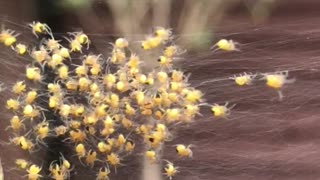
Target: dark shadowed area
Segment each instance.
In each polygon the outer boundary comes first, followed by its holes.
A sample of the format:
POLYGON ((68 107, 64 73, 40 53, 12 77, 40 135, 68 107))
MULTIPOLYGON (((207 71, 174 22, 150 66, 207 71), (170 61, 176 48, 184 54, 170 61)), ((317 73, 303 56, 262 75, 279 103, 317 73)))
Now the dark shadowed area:
MULTIPOLYGON (((255 21, 247 10, 245 3, 249 4, 255 1, 240 1, 228 8, 220 23, 212 28, 217 39, 222 38, 232 39, 240 43, 241 52, 218 52, 212 53, 208 49, 192 50, 184 55, 184 59, 177 66, 191 74, 190 82, 204 92, 208 102, 223 104, 227 102, 237 105, 232 110, 231 116, 226 119, 213 119, 207 109, 203 108, 203 116, 197 117, 194 124, 176 129, 174 141, 167 143, 164 149, 164 159, 171 159, 179 168, 179 173, 172 179, 177 180, 269 180, 273 179, 288 180, 309 180, 320 179, 320 110, 320 80, 319 48, 320 38, 320 1, 314 0, 280 0, 274 2, 269 19, 261 21, 255 21), (251 73, 263 73, 289 70, 289 78, 296 78, 296 83, 288 84, 282 91, 284 98, 280 102, 277 92, 269 88, 261 81, 254 82, 251 86, 243 87, 238 87, 227 78, 244 72, 251 73), (192 159, 178 159, 172 146, 181 142, 194 145, 192 149, 194 155, 192 159)), ((70 11, 62 11, 48 0, 28 1, 8 0, 0 0, 0 7, 1 17, 17 24, 8 23, 9 27, 36 20, 44 21, 56 32, 63 32, 83 29, 91 35, 93 46, 99 53, 108 53, 105 49, 107 42, 113 39, 113 18, 107 5, 99 1, 93 4, 93 11, 88 11, 87 16, 79 15, 70 11), (103 20, 104 26, 98 26, 103 20)), ((23 61, 7 50, 1 50, 0 54, 1 62, 0 80, 6 84, 11 85, 24 76, 20 72, 24 71, 23 61)), ((142 169, 139 157, 134 157, 117 170, 117 176, 110 179, 129 180, 139 179, 142 169)), ((19 156, 24 157, 15 147, 2 146, 0 152, 4 167, 13 165, 12 160, 19 156)), ((91 179, 97 172, 83 167, 75 172, 70 179, 91 179)), ((40 162, 51 159, 50 155, 57 156, 54 152, 39 154, 33 158, 40 162)), ((5 171, 5 180, 17 180, 22 178, 13 171, 5 171)), ((172 24, 174 29, 175 15, 179 15, 179 3, 183 4, 184 0, 174 3, 172 24)), ((2 128, 8 125, 5 121, 8 117, 5 107, 1 106, 2 120, 0 124, 2 128)), ((1 98, 0 103, 4 104, 10 93, 6 91, 0 94, 1 98)), ((6 132, 1 130, 0 135, 1 139, 6 140, 7 136, 6 132)), ((68 149, 63 149, 63 145, 59 145, 57 151, 68 152, 68 149)), ((26 42, 31 38, 25 35, 26 42)), ((25 30, 21 27, 20 32, 25 30)))

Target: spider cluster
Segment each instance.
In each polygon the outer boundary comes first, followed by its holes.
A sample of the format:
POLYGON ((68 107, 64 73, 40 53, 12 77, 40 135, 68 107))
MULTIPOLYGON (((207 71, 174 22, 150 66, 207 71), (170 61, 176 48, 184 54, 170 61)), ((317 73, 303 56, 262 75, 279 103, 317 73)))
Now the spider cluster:
MULTIPOLYGON (((18 56, 22 56, 30 60, 30 64, 25 67, 25 80, 18 81, 10 88, 13 96, 6 101, 6 108, 11 111, 12 117, 6 130, 10 131, 10 136, 8 144, 14 145, 22 151, 33 153, 48 148, 48 139, 58 138, 71 149, 79 164, 67 158, 60 152, 60 158, 52 162, 46 167, 49 174, 45 174, 44 167, 20 158, 15 159, 16 170, 23 171, 29 180, 35 180, 48 177, 58 180, 69 179, 78 164, 93 169, 98 169, 96 176, 97 180, 109 179, 110 173, 116 173, 116 167, 125 166, 126 157, 141 154, 152 163, 165 163, 163 170, 164 175, 171 179, 179 172, 177 167, 171 162, 161 158, 163 146, 166 142, 173 139, 173 131, 177 126, 194 122, 196 117, 200 114, 200 108, 204 106, 210 107, 212 115, 217 118, 226 118, 234 106, 227 103, 223 105, 215 104, 211 105, 205 102, 201 91, 191 86, 188 82, 188 76, 181 70, 175 68, 175 60, 181 56, 185 51, 173 42, 174 38, 171 29, 159 27, 155 28, 153 33, 140 42, 141 50, 149 54, 153 54, 154 59, 133 53, 129 40, 122 38, 117 38, 112 44, 112 50, 109 57, 89 52, 91 41, 88 35, 83 32, 77 32, 69 33, 65 40, 56 40, 49 26, 39 22, 33 22, 29 26, 32 33, 41 40, 39 45, 30 47, 26 44, 16 41, 19 34, 9 29, 2 29, 0 36, 0 42, 14 51, 18 56), (152 69, 145 68, 146 61, 153 61, 156 66, 152 69), (136 147, 143 144, 144 153, 137 152, 136 147)), ((239 86, 251 85, 257 77, 266 81, 267 86, 277 90, 281 95, 281 88, 294 80, 287 80, 288 72, 279 73, 257 74, 244 73, 230 78, 239 86)), ((222 39, 213 46, 214 50, 238 51, 237 44, 231 40, 222 39)), ((175 149, 178 158, 192 158, 192 145, 182 144, 176 144, 175 149)), ((1 89, 6 89, 1 83, 1 89)))
MULTIPOLYGON (((171 162, 161 159, 161 150, 166 141, 172 140, 173 127, 194 122, 196 116, 200 114, 200 106, 210 106, 214 117, 226 117, 231 112, 227 105, 209 105, 204 101, 202 92, 189 85, 187 75, 174 67, 175 59, 186 52, 172 42, 174 38, 171 30, 160 27, 155 28, 154 32, 141 42, 142 50, 152 54, 155 49, 163 51, 154 59, 147 59, 132 52, 129 41, 124 38, 117 38, 113 44, 110 56, 106 58, 102 54, 84 53, 90 50, 90 37, 83 32, 68 33, 65 41, 55 39, 48 25, 38 22, 34 22, 29 25, 32 32, 37 38, 41 38, 40 45, 30 48, 25 44, 17 42, 18 34, 12 30, 4 29, 0 34, 0 41, 6 46, 10 47, 20 56, 24 56, 30 59, 31 63, 26 66, 25 79, 17 82, 10 88, 14 96, 7 100, 6 107, 13 113, 7 128, 10 132, 11 136, 8 143, 16 146, 23 151, 35 152, 42 148, 47 148, 47 138, 59 138, 72 149, 74 154, 82 165, 91 168, 97 167, 96 180, 108 179, 109 174, 115 172, 117 167, 124 166, 124 162, 127 156, 139 154, 135 151, 136 144, 143 144, 146 148, 143 154, 151 163, 158 163, 165 162, 164 174, 170 179, 178 172, 178 168, 171 162), (158 65, 152 70, 143 69, 145 61, 154 61, 158 65), (32 88, 29 83, 37 84, 38 88, 32 88), (75 57, 80 58, 81 61, 74 62, 75 57), (62 45, 64 41, 67 46, 62 45)), ((16 169, 24 171, 29 180, 35 180, 44 177, 50 177, 57 180, 68 179, 75 168, 75 164, 61 153, 60 158, 52 162, 47 168, 50 174, 45 174, 43 167, 23 159, 16 159, 16 169)), ((192 158, 192 145, 179 144, 175 146, 178 158, 192 158)))

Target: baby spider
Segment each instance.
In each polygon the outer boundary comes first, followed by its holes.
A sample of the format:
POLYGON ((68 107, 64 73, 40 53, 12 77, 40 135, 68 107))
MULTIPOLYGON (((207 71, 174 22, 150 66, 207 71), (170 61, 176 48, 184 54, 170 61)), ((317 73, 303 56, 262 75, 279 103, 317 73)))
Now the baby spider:
POLYGON ((15 115, 16 116, 13 116, 10 120, 10 126, 9 126, 4 130, 11 129, 15 132, 17 132, 21 130, 21 129, 25 129, 25 126, 22 119, 21 121, 19 117, 15 115))
POLYGON ((7 109, 11 110, 16 111, 20 108, 20 102, 17 100, 13 99, 9 99, 8 101, 7 99, 6 105, 7 109))
POLYGON ((27 135, 23 136, 18 136, 11 139, 10 141, 15 144, 15 145, 20 147, 21 149, 26 151, 33 152, 34 146, 34 144, 30 139, 26 138, 27 135))
POLYGON ((87 49, 89 49, 89 48, 91 41, 90 41, 88 36, 82 31, 78 31, 80 32, 75 32, 67 33, 72 36, 73 36, 75 41, 79 43, 81 45, 87 45, 87 49))
POLYGON ((80 143, 81 144, 76 145, 75 150, 76 153, 81 164, 81 158, 84 158, 86 154, 86 150, 84 144, 80 143))
POLYGON ((165 47, 165 48, 163 52, 163 55, 168 58, 172 58, 172 57, 180 55, 186 52, 186 50, 182 50, 181 48, 176 45, 172 45, 165 47))
POLYGON ((229 51, 241 51, 235 46, 239 44, 239 43, 233 41, 233 40, 222 39, 220 40, 214 45, 209 49, 212 49, 213 51, 214 52, 220 49, 220 50, 229 51))
POLYGON ((16 166, 20 169, 24 170, 27 169, 28 165, 30 164, 27 160, 23 159, 16 159, 15 162, 16 166))
POLYGON ((141 44, 141 48, 144 50, 148 50, 153 49, 158 47, 163 43, 163 39, 160 37, 152 37, 150 36, 145 39, 147 40, 142 41, 141 44))
POLYGON ((27 50, 27 46, 24 44, 19 43, 14 47, 11 48, 15 51, 17 51, 15 52, 19 55, 23 55, 26 54, 27 50))
POLYGON ((169 27, 169 29, 166 29, 162 27, 155 27, 154 31, 154 35, 157 37, 161 38, 164 41, 168 41, 168 40, 172 39, 172 31, 169 27))
POLYGON ((81 43, 79 43, 76 39, 70 40, 66 38, 67 40, 68 42, 69 40, 70 52, 78 52, 82 53, 82 47, 81 43))
POLYGON ((17 95, 22 95, 26 90, 26 85, 24 81, 19 81, 15 83, 12 88, 12 92, 17 95))
POLYGON ((0 34, 0 42, 4 43, 4 45, 8 47, 14 44, 16 41, 17 39, 15 38, 21 34, 15 33, 15 31, 8 29, 4 29, 3 26, 0 34))
POLYGON ((49 122, 48 124, 48 122, 42 122, 38 124, 37 124, 34 129, 35 129, 36 139, 36 141, 45 145, 46 147, 46 144, 44 142, 44 138, 48 137, 50 132, 49 122))
POLYGON ((165 113, 167 122, 171 122, 178 121, 181 117, 181 110, 178 108, 169 108, 167 109, 166 109, 165 113))
POLYGON ((4 29, 4 27, 2 27, 2 29, 0 33, 0 42, 3 43, 5 42, 5 40, 11 37, 12 37, 12 36, 15 32, 15 31, 8 29, 4 29))
POLYGON ((192 157, 193 154, 190 148, 193 146, 191 145, 186 146, 182 144, 177 144, 176 147, 176 151, 179 157, 192 157))
POLYGON ((128 139, 125 145, 125 151, 129 153, 130 153, 134 150, 135 146, 134 142, 129 140, 128 139))
POLYGON ((51 178, 56 180, 60 180, 64 179, 64 174, 62 174, 61 169, 59 164, 55 163, 55 161, 54 161, 50 164, 49 169, 51 178))
POLYGON ((34 47, 30 53, 30 55, 42 68, 43 69, 45 68, 43 67, 46 62, 46 61, 48 57, 49 56, 47 51, 45 47, 44 46, 40 46, 40 48, 38 50, 35 48, 34 47))
POLYGON ((64 157, 61 152, 61 157, 59 159, 59 163, 58 163, 55 161, 51 162, 50 166, 49 167, 50 174, 52 178, 56 180, 60 180, 69 179, 70 174, 70 170, 71 172, 73 168, 68 160, 64 158, 64 157))
POLYGON ((36 67, 32 67, 28 66, 26 68, 26 75, 27 79, 34 81, 41 81, 43 79, 41 75, 41 71, 40 68, 36 67))
POLYGON ((105 167, 101 167, 99 170, 99 171, 96 175, 96 180, 109 180, 108 174, 109 176, 110 172, 109 168, 105 167))
POLYGON ((262 74, 263 76, 262 80, 266 80, 266 85, 271 88, 277 90, 279 95, 279 99, 282 100, 283 96, 283 95, 281 91, 282 87, 286 84, 295 82, 295 79, 287 79, 289 74, 288 73, 290 72, 286 71, 281 72, 271 73, 262 74))
POLYGON ((69 128, 69 127, 62 125, 59 126, 54 128, 54 130, 56 134, 56 136, 62 136, 66 134, 68 132, 69 128))
POLYGON ((28 26, 32 28, 32 32, 38 39, 38 34, 48 34, 52 37, 53 37, 52 34, 52 32, 50 28, 47 24, 34 21, 33 22, 29 24, 30 25, 28 26))
POLYGON ((85 161, 86 161, 86 164, 92 168, 94 167, 94 162, 97 161, 97 152, 94 151, 90 149, 87 153, 85 161))
POLYGON ((225 105, 221 105, 215 104, 211 106, 211 111, 213 115, 213 116, 218 117, 223 117, 223 118, 228 116, 229 114, 230 116, 230 110, 235 107, 235 104, 229 107, 228 108, 229 103, 227 102, 226 101, 225 105))
POLYGON ((149 150, 145 152, 145 156, 148 161, 152 163, 155 163, 157 160, 157 153, 153 150, 149 150))
POLYGON ((160 67, 165 67, 169 69, 170 70, 171 70, 172 64, 172 63, 174 59, 169 57, 164 56, 160 56, 157 60, 158 64, 159 62, 160 67))
POLYGON ((251 84, 253 80, 257 75, 253 74, 248 74, 244 72, 244 73, 239 75, 239 76, 234 75, 233 77, 230 77, 230 79, 234 80, 237 85, 240 86, 251 85, 251 84))
POLYGON ((172 180, 172 178, 175 174, 179 172, 177 167, 174 166, 174 164, 166 160, 167 163, 165 168, 164 169, 165 173, 164 174, 171 180, 172 180))
POLYGON ((42 168, 43 167, 40 167, 34 164, 33 164, 26 170, 28 174, 27 175, 29 180, 37 180, 41 178, 43 176, 39 174, 42 168))
POLYGON ((44 44, 48 51, 49 50, 50 52, 60 49, 61 45, 61 43, 60 45, 61 40, 56 40, 53 38, 49 39, 45 39, 44 41, 44 44))
POLYGON ((128 39, 127 41, 125 38, 119 38, 117 39, 116 40, 114 44, 110 43, 115 47, 113 48, 121 48, 119 49, 127 48, 129 45, 128 39))
POLYGON ((121 160, 119 156, 118 155, 118 154, 112 152, 111 154, 107 155, 106 160, 109 164, 115 167, 119 166, 120 164, 121 166, 120 160, 121 160))

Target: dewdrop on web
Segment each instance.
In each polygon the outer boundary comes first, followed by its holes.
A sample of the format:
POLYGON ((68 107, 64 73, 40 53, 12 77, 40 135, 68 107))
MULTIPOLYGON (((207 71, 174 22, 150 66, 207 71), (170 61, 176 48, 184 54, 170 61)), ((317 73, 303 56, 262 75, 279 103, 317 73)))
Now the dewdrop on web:
MULTIPOLYGON (((10 135, 10 144, 16 146, 18 150, 30 152, 30 156, 34 156, 37 151, 47 151, 50 146, 50 139, 59 139, 71 150, 71 158, 61 153, 57 159, 43 166, 38 165, 28 159, 16 160, 16 164, 26 172, 25 176, 30 180, 34 180, 42 178, 63 179, 76 178, 77 167, 83 166, 93 172, 97 179, 109 179, 110 175, 117 174, 117 167, 126 166, 127 157, 138 155, 147 159, 152 163, 161 165, 162 160, 162 148, 168 143, 174 139, 174 131, 179 126, 195 122, 195 118, 200 115, 200 108, 206 107, 207 113, 211 111, 214 118, 225 118, 230 115, 231 109, 235 106, 212 104, 208 104, 205 100, 204 93, 189 84, 189 76, 175 66, 176 59, 187 52, 173 42, 174 38, 171 29, 158 27, 145 39, 141 41, 142 50, 149 53, 158 52, 154 54, 154 61, 158 65, 152 70, 146 70, 145 65, 145 57, 132 51, 130 42, 126 39, 121 37, 111 43, 112 49, 108 57, 90 52, 91 41, 89 36, 82 31, 70 33, 63 39, 56 39, 49 26, 44 23, 34 22, 29 25, 31 31, 42 44, 27 49, 28 45, 17 41, 17 45, 10 48, 12 52, 30 59, 30 64, 25 67, 25 79, 17 81, 11 88, 13 94, 6 102, 6 107, 12 116, 8 121, 7 131, 10 135), (142 144, 146 148, 142 151, 135 147, 142 144), (50 36, 41 37, 41 33, 50 36), (64 48, 62 44, 69 45, 64 48), (72 62, 77 58, 77 63, 72 62)), ((182 161, 193 156, 192 145, 186 145, 183 141, 170 147, 182 161)), ((181 164, 166 161, 162 168, 163 175, 171 180, 175 177, 181 164)), ((245 74, 235 78, 237 85, 249 85, 254 76, 249 74, 245 74)), ((236 50, 233 41, 221 42, 216 45, 223 50, 236 50)), ((15 32, 10 30, 0 37, 4 41, 9 36, 14 36, 15 32)))

